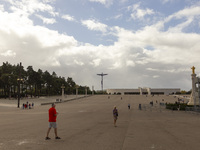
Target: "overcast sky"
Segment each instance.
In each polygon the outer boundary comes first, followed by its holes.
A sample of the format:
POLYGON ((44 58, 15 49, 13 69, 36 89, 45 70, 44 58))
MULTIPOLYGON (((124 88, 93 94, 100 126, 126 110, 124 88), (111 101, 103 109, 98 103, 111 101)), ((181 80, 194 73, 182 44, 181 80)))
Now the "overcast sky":
POLYGON ((21 62, 25 69, 29 66, 32 66, 36 72, 39 68, 44 71, 48 70, 51 74, 54 70, 58 76, 68 77, 72 77, 77 84, 82 85, 86 85, 97 90, 101 89, 101 77, 96 75, 99 73, 107 73, 108 75, 104 77, 104 89, 113 88, 136 88, 140 87, 163 88, 180 88, 183 90, 190 90, 192 85, 191 80, 192 66, 196 66, 196 74, 200 76, 200 4, 199 0, 0 0, 0 61, 1 65, 7 61, 13 65, 21 62))

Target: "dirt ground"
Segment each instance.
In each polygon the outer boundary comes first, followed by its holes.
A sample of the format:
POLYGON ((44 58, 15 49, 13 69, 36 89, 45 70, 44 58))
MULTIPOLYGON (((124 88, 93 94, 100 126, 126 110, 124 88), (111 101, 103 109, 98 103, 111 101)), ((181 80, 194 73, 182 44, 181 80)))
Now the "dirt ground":
MULTIPOLYGON (((49 149, 54 150, 152 150, 187 150, 191 149, 195 150, 199 150, 200 146, 199 138, 200 140, 200 116, 198 113, 194 113, 182 111, 170 111, 159 105, 160 102, 175 102, 179 98, 172 96, 154 96, 124 95, 109 95, 100 96, 96 95, 76 100, 56 104, 56 108, 59 113, 57 120, 58 130, 58 135, 62 138, 59 140, 55 140, 53 128, 50 133, 51 140, 45 140, 46 133, 48 128, 48 110, 51 105, 36 105, 33 109, 25 110, 15 107, 8 107, 10 102, 6 101, 6 102, 0 100, 0 127, 0 150, 45 150, 49 149), (114 127, 113 122, 112 110, 115 105, 120 113, 117 121, 117 127, 114 127), (140 103, 142 106, 142 110, 137 109, 140 103), (153 106, 149 104, 151 101, 155 102, 153 106), (128 109, 128 102, 131 106, 131 110, 128 109), (5 106, 2 104, 8 104, 5 106)), ((47 102, 51 98, 43 98, 43 101, 47 102)), ((13 100, 12 103, 14 105, 13 100)))

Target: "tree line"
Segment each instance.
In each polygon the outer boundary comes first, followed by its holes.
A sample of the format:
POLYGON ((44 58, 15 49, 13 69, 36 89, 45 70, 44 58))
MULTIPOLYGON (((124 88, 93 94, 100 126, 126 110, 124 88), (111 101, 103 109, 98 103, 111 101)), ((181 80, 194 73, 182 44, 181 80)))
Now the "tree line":
MULTIPOLYGON (((35 71, 32 66, 28 66, 25 70, 21 63, 16 65, 12 65, 8 62, 4 63, 3 61, 3 64, 0 68, 0 97, 8 98, 9 97, 13 97, 17 98, 17 97, 20 92, 20 96, 25 97, 29 96, 33 97, 59 95, 61 95, 62 90, 61 87, 62 86, 66 87, 64 88, 65 94, 76 94, 76 89, 77 85, 74 80, 70 77, 67 78, 67 80, 63 77, 59 76, 54 72, 53 71, 51 75, 47 70, 43 72, 40 68, 36 71, 35 71)), ((79 85, 78 88, 78 93, 81 94, 85 94, 85 91, 87 87, 87 93, 89 94, 92 92, 89 87, 79 85)))

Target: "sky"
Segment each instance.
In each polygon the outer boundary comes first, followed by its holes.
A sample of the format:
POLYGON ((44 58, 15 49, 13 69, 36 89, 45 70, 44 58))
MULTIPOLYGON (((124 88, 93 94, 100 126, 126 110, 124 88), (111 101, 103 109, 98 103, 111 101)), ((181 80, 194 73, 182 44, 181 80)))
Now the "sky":
POLYGON ((101 90, 101 77, 96 74, 104 73, 109 74, 103 77, 104 89, 128 89, 141 87, 160 88, 181 88, 181 90, 190 90, 192 87, 191 76, 192 72, 191 67, 195 65, 195 72, 199 77, 200 71, 200 0, 0 0, 0 65, 4 62, 8 62, 13 65, 17 65, 21 62, 25 69, 29 66, 33 66, 34 71, 40 69, 51 72, 55 71, 58 76, 66 77, 72 77, 75 82, 79 85, 92 87, 96 90, 101 90))

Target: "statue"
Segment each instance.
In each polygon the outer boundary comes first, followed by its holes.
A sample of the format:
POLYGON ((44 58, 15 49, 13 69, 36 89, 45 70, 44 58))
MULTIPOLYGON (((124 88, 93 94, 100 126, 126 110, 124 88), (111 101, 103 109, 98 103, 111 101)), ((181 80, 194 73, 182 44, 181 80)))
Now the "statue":
POLYGON ((190 69, 192 69, 192 73, 195 74, 195 67, 194 66, 190 69))
POLYGON ((194 106, 196 110, 196 105, 199 105, 200 103, 200 98, 199 100, 200 92, 199 94, 200 90, 200 77, 197 77, 195 73, 195 68, 194 66, 190 69, 192 69, 191 80, 192 78, 192 91, 190 99, 188 103, 188 105, 194 105, 194 106))

